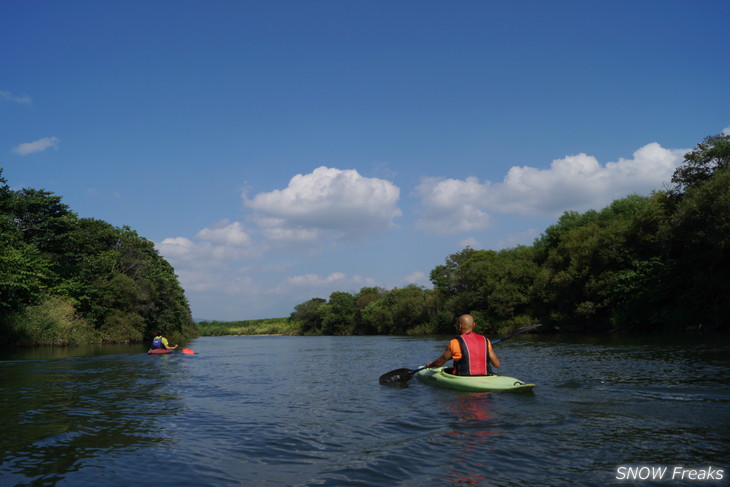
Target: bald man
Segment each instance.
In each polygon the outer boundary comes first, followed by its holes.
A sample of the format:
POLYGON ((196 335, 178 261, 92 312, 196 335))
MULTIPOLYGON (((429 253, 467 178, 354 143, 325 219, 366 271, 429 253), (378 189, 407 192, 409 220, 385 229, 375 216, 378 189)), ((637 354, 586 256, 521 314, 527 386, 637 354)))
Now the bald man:
POLYGON ((482 376, 490 374, 490 365, 500 368, 500 361, 494 351, 490 341, 485 337, 473 332, 475 325, 473 317, 468 314, 463 314, 455 325, 461 335, 451 341, 441 356, 426 365, 430 368, 442 366, 447 360, 454 359, 454 374, 464 376, 482 376))

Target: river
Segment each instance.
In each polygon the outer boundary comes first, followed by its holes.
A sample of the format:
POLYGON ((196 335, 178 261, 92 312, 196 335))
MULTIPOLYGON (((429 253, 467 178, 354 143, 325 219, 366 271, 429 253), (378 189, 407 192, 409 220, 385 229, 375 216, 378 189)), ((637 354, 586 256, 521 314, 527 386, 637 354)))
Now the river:
POLYGON ((150 484, 158 486, 488 486, 727 485, 730 474, 730 340, 711 336, 650 337, 519 336, 494 346, 503 364, 499 373, 537 384, 531 393, 464 393, 432 388, 413 379, 404 387, 379 385, 378 376, 399 367, 414 368, 439 356, 446 343, 445 338, 367 337, 202 337, 184 345, 197 353, 148 356, 142 346, 113 346, 72 349, 38 349, 0 354, 0 416, 4 430, 1 439, 0 486, 39 486, 108 487, 150 484), (644 479, 653 470, 654 481, 644 479))

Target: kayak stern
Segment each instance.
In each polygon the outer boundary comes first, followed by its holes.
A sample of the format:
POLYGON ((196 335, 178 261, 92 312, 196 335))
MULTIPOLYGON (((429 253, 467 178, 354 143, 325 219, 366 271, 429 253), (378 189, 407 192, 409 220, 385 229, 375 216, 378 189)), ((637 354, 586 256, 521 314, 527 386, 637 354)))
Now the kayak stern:
POLYGON ((494 375, 488 376, 457 376, 446 372, 447 367, 438 367, 434 368, 421 370, 416 374, 419 380, 427 384, 438 387, 461 391, 472 392, 517 391, 525 391, 530 390, 535 387, 535 384, 528 384, 518 379, 511 377, 494 375))

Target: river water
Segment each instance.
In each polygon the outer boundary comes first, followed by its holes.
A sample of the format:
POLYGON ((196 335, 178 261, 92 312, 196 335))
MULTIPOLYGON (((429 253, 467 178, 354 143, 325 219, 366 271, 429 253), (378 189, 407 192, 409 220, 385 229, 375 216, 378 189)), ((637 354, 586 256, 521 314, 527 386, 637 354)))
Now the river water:
POLYGON ((406 387, 379 385, 379 375, 400 367, 414 368, 440 355, 447 339, 392 337, 202 337, 185 345, 197 354, 148 356, 140 346, 113 346, 77 349, 46 349, 0 354, 0 416, 4 433, 0 437, 0 486, 129 486, 149 483, 159 486, 479 486, 728 485, 730 469, 730 340, 716 337, 547 337, 522 335, 494 346, 503 364, 499 373, 537 384, 532 393, 465 393, 436 389, 412 379, 406 387), (646 475, 654 468, 656 480, 631 480, 646 475))

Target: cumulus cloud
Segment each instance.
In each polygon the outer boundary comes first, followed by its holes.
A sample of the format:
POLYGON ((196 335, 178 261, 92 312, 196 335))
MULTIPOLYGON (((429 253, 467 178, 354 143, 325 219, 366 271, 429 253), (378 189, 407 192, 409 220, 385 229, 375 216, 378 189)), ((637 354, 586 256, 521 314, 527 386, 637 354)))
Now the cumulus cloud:
POLYGON ((256 195, 252 199, 243 194, 245 207, 254 211, 254 218, 264 237, 274 242, 315 242, 327 234, 335 238, 357 239, 395 227, 394 219, 403 215, 397 204, 400 194, 399 188, 387 180, 364 177, 355 170, 343 170, 321 166, 308 174, 299 174, 293 177, 286 188, 256 195))
POLYGON ((58 137, 47 137, 28 143, 22 143, 13 149, 14 152, 23 156, 38 152, 42 152, 49 148, 57 149, 59 141, 58 137))
POLYGON ((176 237, 166 238, 156 245, 159 252, 168 259, 174 265, 181 264, 204 267, 226 267, 231 262, 257 255, 257 250, 251 238, 240 222, 231 222, 224 220, 214 225, 200 230, 196 235, 196 240, 183 237, 176 237))
POLYGON ((346 276, 344 273, 339 272, 335 272, 325 276, 321 276, 313 273, 309 274, 293 276, 286 278, 285 284, 292 286, 318 287, 331 284, 337 282, 341 282, 345 280, 346 276))
POLYGON ((348 287, 353 287, 372 286, 376 284, 373 279, 364 277, 359 275, 348 276, 342 272, 333 272, 325 276, 313 273, 300 275, 289 276, 280 284, 271 290, 272 293, 281 294, 292 292, 296 290, 303 290, 310 294, 313 291, 325 294, 335 290, 342 290, 348 287))
POLYGON ((250 236, 245 230, 243 224, 236 222, 231 223, 227 220, 223 220, 212 227, 201 230, 197 233, 196 237, 202 240, 224 245, 237 246, 249 246, 253 242, 250 236))
POLYGON ((166 238, 161 242, 156 245, 158 250, 162 255, 171 260, 191 260, 194 258, 195 250, 195 243, 191 240, 184 237, 172 237, 170 238, 166 238))
POLYGON ((503 213, 516 213, 524 215, 537 215, 556 216, 567 210, 583 211, 605 206, 615 199, 634 193, 645 194, 660 188, 669 181, 686 150, 671 150, 663 148, 658 143, 650 143, 636 151, 631 159, 621 159, 601 165, 595 157, 581 154, 553 161, 549 169, 538 169, 527 167, 512 167, 494 193, 495 198, 491 203, 494 209, 503 213))
POLYGON ((668 150, 655 143, 650 143, 636 151, 631 159, 622 158, 617 161, 601 164, 595 157, 584 154, 573 155, 553 161, 548 170, 525 166, 511 168, 501 183, 486 182, 482 183, 472 177, 465 180, 425 178, 415 191, 421 201, 421 215, 416 225, 419 229, 438 234, 458 233, 484 229, 489 226, 491 214, 497 213, 530 216, 557 216, 568 210, 585 211, 592 208, 602 208, 614 200, 633 193, 644 194, 663 187, 681 161, 687 150, 668 150))
POLYGON ((0 90, 0 100, 10 101, 10 102, 22 104, 32 104, 32 99, 28 96, 17 96, 12 94, 11 92, 7 91, 0 90))
POLYGON ((723 135, 730 135, 730 127, 727 127, 723 129, 722 132, 723 135))
POLYGON ((441 234, 460 233, 484 229, 489 226, 490 219, 485 202, 489 196, 489 185, 480 184, 477 178, 471 177, 465 180, 430 178, 424 178, 416 189, 415 194, 420 198, 422 207, 422 216, 416 223, 416 227, 429 233, 441 234))

